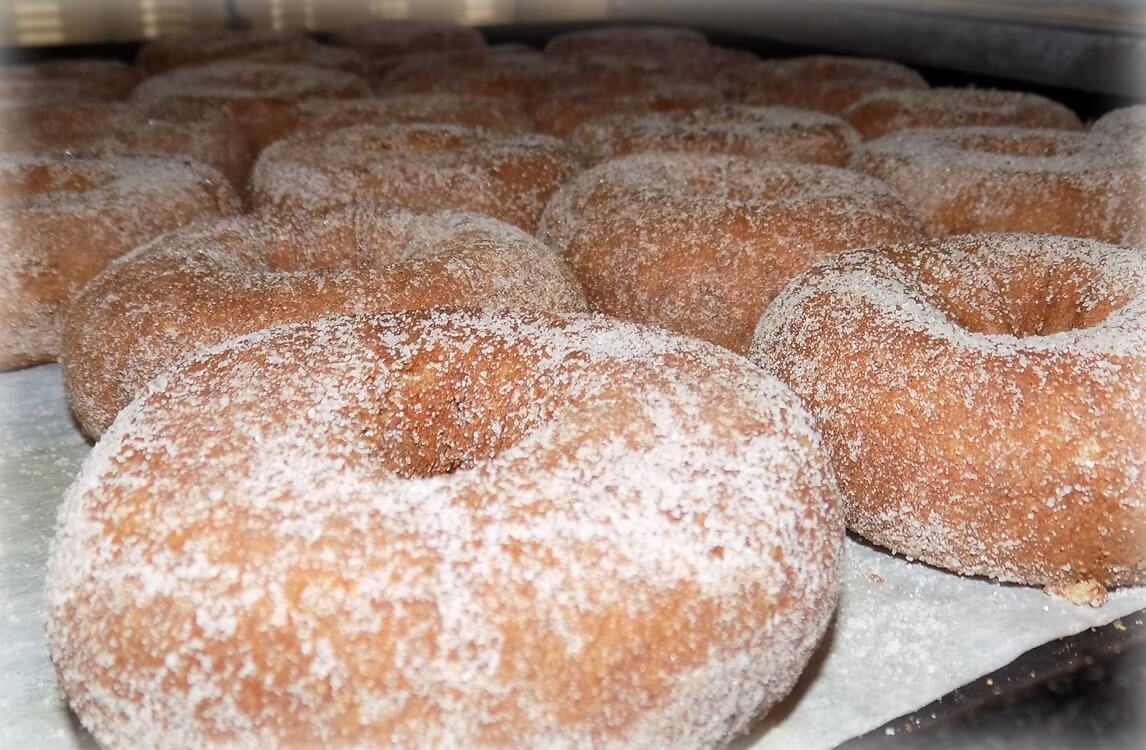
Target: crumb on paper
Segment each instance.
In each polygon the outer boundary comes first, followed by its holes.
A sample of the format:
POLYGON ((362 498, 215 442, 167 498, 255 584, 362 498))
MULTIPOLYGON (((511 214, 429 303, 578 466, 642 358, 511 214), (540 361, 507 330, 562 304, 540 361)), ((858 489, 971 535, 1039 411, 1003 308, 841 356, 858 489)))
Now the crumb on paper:
POLYGON ((1050 595, 1064 598, 1077 605, 1088 604, 1093 607, 1098 607, 1105 603, 1107 598, 1107 592, 1104 586, 1096 580, 1090 579, 1065 585, 1048 587, 1044 590, 1050 595))

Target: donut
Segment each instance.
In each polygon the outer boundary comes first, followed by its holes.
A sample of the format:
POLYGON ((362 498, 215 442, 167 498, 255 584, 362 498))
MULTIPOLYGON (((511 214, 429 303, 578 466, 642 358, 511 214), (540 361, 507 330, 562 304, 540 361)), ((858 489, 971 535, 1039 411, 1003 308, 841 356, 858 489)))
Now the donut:
POLYGON ((65 385, 77 420, 88 435, 98 437, 147 382, 193 350, 271 325, 307 320, 333 313, 370 313, 448 305, 576 311, 587 309, 584 296, 571 272, 552 251, 518 228, 490 218, 463 212, 442 212, 426 215, 358 207, 333 213, 312 224, 253 217, 229 218, 167 234, 113 261, 76 295, 65 318, 62 361, 65 385))
POLYGON ((402 81, 402 85, 411 85, 411 93, 415 87, 421 89, 415 93, 433 90, 436 77, 440 78, 478 68, 494 65, 505 59, 535 63, 541 61, 541 52, 527 45, 515 43, 500 44, 447 51, 425 51, 368 59, 365 76, 377 92, 386 93, 386 79, 393 70, 402 67, 405 72, 397 80, 402 81), (416 79, 423 82, 417 86, 406 83, 406 79, 416 79))
POLYGON ((609 115, 626 113, 630 114, 689 110, 717 104, 725 100, 722 92, 713 86, 695 82, 676 82, 656 77, 650 78, 638 76, 600 76, 577 75, 560 86, 553 87, 535 99, 532 111, 537 131, 560 137, 569 136, 580 124, 592 119, 609 115))
POLYGON ((929 88, 925 79, 915 70, 891 61, 858 57, 812 55, 770 61, 750 71, 753 75, 740 80, 738 94, 732 98, 745 103, 775 105, 817 110, 840 115, 860 97, 880 90, 920 90, 929 88))
POLYGON ((200 107, 174 104, 134 106, 123 102, 74 102, 69 104, 55 103, 10 108, 4 112, 5 131, 0 150, 7 152, 43 152, 85 156, 124 154, 189 158, 212 166, 225 176, 238 191, 243 188, 251 162, 250 150, 238 125, 229 114, 200 107))
POLYGON ((887 251, 847 253, 817 264, 786 287, 759 322, 749 357, 791 385, 816 417, 845 496, 845 516, 853 531, 893 551, 958 573, 1042 587, 1077 602, 1100 603, 1109 587, 1146 583, 1146 430, 1146 257, 1141 252, 1086 239, 1015 234, 983 234, 929 240, 887 251))
POLYGON ((532 120, 526 112, 513 101, 502 98, 455 94, 408 94, 374 98, 332 99, 306 99, 293 103, 283 114, 283 138, 299 131, 328 131, 356 125, 386 125, 406 123, 428 123, 453 124, 507 132, 523 132, 532 130, 532 120))
POLYGON ((666 26, 645 25, 641 26, 610 26, 566 32, 553 37, 545 44, 544 51, 547 56, 562 58, 585 58, 600 55, 617 55, 670 57, 700 50, 708 47, 708 41, 703 34, 692 29, 666 26))
POLYGON ((108 748, 317 747, 709 747, 729 741, 791 688, 830 618, 837 594, 842 532, 836 489, 809 417, 789 390, 742 358, 709 345, 599 316, 427 311, 355 318, 338 316, 261 331, 201 352, 157 380, 122 413, 94 449, 63 504, 50 554, 46 600, 48 649, 64 692, 81 723, 108 748))
POLYGON ((1038 95, 1024 92, 984 89, 956 88, 936 88, 919 90, 906 89, 879 91, 860 97, 842 114, 866 140, 887 134, 914 128, 944 128, 978 126, 1005 126, 1047 129, 1080 130, 1083 126, 1077 115, 1062 104, 1038 95))
POLYGON ((216 171, 200 163, 139 156, 112 156, 101 158, 72 158, 38 154, 0 154, 0 370, 55 360, 59 352, 62 309, 72 294, 112 259, 145 240, 195 220, 237 213, 240 207, 232 189, 216 171))
POLYGON ((578 68, 568 63, 556 62, 525 54, 483 55, 468 56, 419 56, 397 64, 382 77, 375 87, 377 92, 383 96, 414 93, 443 93, 490 96, 511 99, 525 108, 551 88, 564 85, 565 80, 579 72, 578 68))
POLYGON ((274 46, 242 54, 229 59, 263 63, 288 63, 309 65, 314 67, 334 69, 362 76, 368 72, 370 66, 367 58, 351 49, 322 44, 308 40, 307 44, 274 46))
POLYGON ((1117 142, 1129 142, 1136 148, 1136 152, 1140 159, 1144 156, 1142 146, 1146 144, 1146 105, 1134 105, 1109 111, 1094 122, 1090 128, 1090 133, 1097 138, 1111 139, 1117 142))
POLYGON ((1146 173, 1136 168, 1127 148, 1098 148, 1081 132, 1019 128, 991 127, 912 130, 868 141, 859 165, 898 189, 934 235, 997 231, 1041 233, 1090 237, 1116 243, 1146 243, 1146 173))
POLYGON ((634 114, 619 114, 588 120, 576 128, 568 137, 588 162, 595 163, 620 156, 648 152, 692 152, 717 153, 844 166, 850 163, 859 150, 859 137, 846 121, 823 113, 779 107, 761 107, 725 103, 696 109, 634 114))
POLYGON ((581 173, 558 191, 543 214, 538 235, 567 258, 595 309, 617 317, 656 325, 712 342, 741 353, 747 349, 760 314, 786 281, 820 256, 854 248, 913 240, 920 236, 918 221, 888 186, 866 175, 826 166, 765 161, 724 155, 678 153, 637 155, 610 160, 581 173))
POLYGON ((344 72, 304 65, 286 64, 265 64, 239 61, 180 68, 168 73, 147 79, 134 90, 132 99, 142 103, 181 102, 229 110, 234 115, 255 152, 281 137, 285 119, 283 111, 289 109, 293 103, 306 98, 348 98, 368 95, 370 89, 362 78, 344 72))
POLYGON ((371 58, 382 58, 418 52, 449 51, 484 47, 486 42, 481 32, 476 29, 448 21, 417 19, 383 19, 332 32, 330 42, 336 45, 350 47, 371 58))
POLYGON ((257 159, 249 184, 249 198, 254 207, 271 212, 322 211, 350 203, 403 206, 419 211, 453 208, 470 210, 506 221, 532 232, 553 191, 580 167, 572 147, 557 139, 532 133, 503 133, 454 125, 426 124, 401 124, 388 126, 356 126, 325 133, 305 133, 272 145, 257 159))
POLYGON ((140 47, 135 60, 137 66, 151 75, 165 73, 177 68, 209 64, 254 55, 268 54, 273 62, 297 62, 302 51, 316 45, 305 33, 297 30, 277 29, 255 29, 245 30, 212 29, 161 36, 146 42, 140 47))
POLYGON ((50 61, 0 66, 0 102, 16 104, 63 103, 118 100, 126 97, 139 81, 139 73, 130 66, 119 61, 95 59, 61 59, 50 61))

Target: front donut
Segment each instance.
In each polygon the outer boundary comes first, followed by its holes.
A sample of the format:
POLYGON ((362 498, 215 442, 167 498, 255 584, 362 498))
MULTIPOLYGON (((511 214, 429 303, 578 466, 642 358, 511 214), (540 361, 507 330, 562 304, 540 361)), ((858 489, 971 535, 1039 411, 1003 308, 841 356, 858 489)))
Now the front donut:
POLYGON ((62 507, 49 567, 47 630, 50 652, 73 709, 99 742, 112 748, 451 746, 676 747, 713 745, 737 735, 790 689, 828 623, 836 599, 843 530, 837 491, 809 416, 787 388, 745 360, 710 344, 600 316, 436 311, 334 318, 264 329, 200 352, 156 380, 123 411, 96 446, 62 507))

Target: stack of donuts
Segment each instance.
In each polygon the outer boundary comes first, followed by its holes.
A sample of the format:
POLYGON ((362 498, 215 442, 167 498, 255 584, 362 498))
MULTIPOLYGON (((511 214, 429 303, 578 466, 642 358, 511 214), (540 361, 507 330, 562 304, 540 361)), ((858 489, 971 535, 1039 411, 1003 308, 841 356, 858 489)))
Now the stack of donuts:
POLYGON ((845 529, 888 550, 960 574, 1041 587, 1078 603, 1101 604, 1108 588, 1146 583, 1146 194, 1141 106, 1107 114, 1090 127, 1065 105, 1027 92, 931 87, 920 73, 891 61, 822 56, 770 60, 716 45, 692 29, 634 26, 566 32, 539 48, 488 44, 476 30, 447 23, 385 21, 315 39, 298 32, 208 32, 149 40, 133 62, 71 61, 7 66, 0 74, 4 129, 0 159, 0 369, 59 361, 72 411, 95 448, 62 503, 48 570, 47 643, 64 692, 82 724, 107 748, 447 746, 715 746, 737 737, 790 690, 828 627, 837 599, 845 529))

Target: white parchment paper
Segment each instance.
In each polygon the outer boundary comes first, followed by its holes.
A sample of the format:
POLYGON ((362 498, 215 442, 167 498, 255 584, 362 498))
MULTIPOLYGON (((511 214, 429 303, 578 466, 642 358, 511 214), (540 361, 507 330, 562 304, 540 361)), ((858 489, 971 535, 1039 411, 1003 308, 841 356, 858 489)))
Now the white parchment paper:
MULTIPOLYGON (((1036 645, 1111 621, 1146 606, 1146 588, 1115 592, 1102 608, 1077 607, 1036 590, 961 578, 849 541, 846 549, 843 596, 832 629, 793 695, 738 746, 758 749, 829 748, 917 708, 1005 664, 1036 645)), ((95 744, 72 719, 60 698, 42 637, 41 617, 44 567, 58 503, 89 449, 69 415, 56 365, 0 374, 0 748, 92 748, 95 744)))

